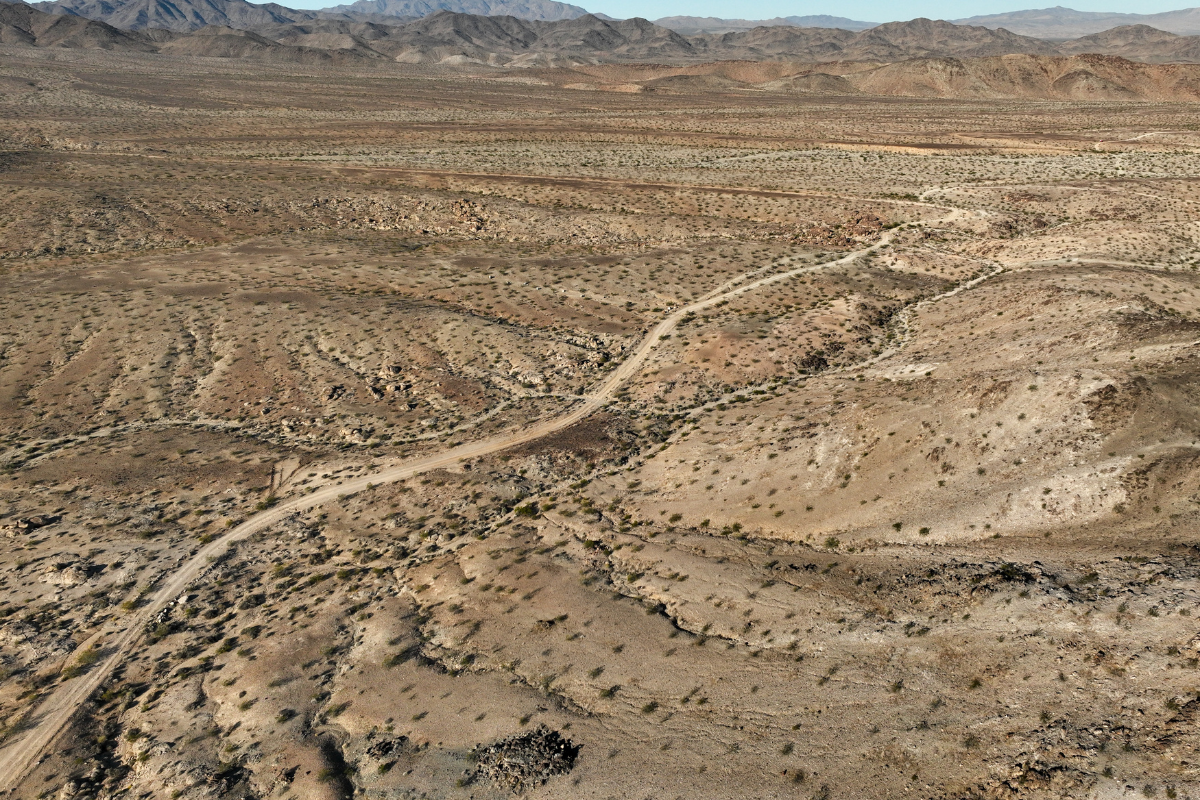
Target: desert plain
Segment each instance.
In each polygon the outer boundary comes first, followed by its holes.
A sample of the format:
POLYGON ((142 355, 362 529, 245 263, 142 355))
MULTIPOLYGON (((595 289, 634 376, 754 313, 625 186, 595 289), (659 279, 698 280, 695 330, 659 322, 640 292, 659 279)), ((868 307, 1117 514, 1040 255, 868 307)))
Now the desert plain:
POLYGON ((0 768, 10 798, 1106 798, 1200 797, 1200 386, 1199 135, 1194 102, 803 94, 771 64, 731 62, 687 69, 628 63, 495 69, 478 63, 301 66, 118 52, 8 48, 0 59, 0 768))

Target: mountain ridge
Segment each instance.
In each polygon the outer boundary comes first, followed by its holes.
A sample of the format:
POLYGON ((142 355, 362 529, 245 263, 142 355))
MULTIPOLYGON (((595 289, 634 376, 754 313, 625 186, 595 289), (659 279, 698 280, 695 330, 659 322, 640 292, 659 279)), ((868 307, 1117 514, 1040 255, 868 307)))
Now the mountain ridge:
POLYGON ((255 4, 239 0, 50 0, 32 4, 34 8, 46 13, 76 16, 102 22, 124 30, 139 30, 154 28, 183 32, 199 29, 207 25, 222 25, 247 29, 259 25, 297 22, 316 18, 316 12, 294 10, 274 3, 255 4))
POLYGON ((365 14, 421 18, 440 11, 490 16, 512 16, 524 19, 542 21, 556 21, 576 18, 589 13, 582 7, 552 0, 357 0, 353 3, 321 9, 324 13, 365 14))
MULTIPOLYGON (((442 11, 411 21, 385 17, 386 23, 334 15, 291 21, 282 6, 264 8, 264 15, 240 26, 222 23, 186 31, 159 29, 125 30, 64 11, 51 15, 25 4, 0 3, 0 43, 39 47, 124 50, 178 55, 317 64, 396 62, 430 65, 451 64, 497 67, 567 67, 603 63, 654 63, 668 66, 725 61, 757 62, 879 64, 942 59, 964 60, 1024 56, 1076 58, 1085 56, 1114 57, 1147 64, 1200 63, 1200 37, 1180 36, 1145 26, 1124 26, 1059 44, 1010 32, 922 18, 879 25, 859 32, 838 29, 765 26, 743 31, 687 37, 644 19, 612 20, 589 14, 565 20, 543 21, 442 11)), ((235 0, 203 0, 206 9, 237 10, 235 0)), ((828 88, 839 84, 830 77, 813 77, 814 84, 828 88)), ((187 25, 187 4, 174 6, 187 25)), ((81 3, 107 2, 103 0, 69 0, 81 3)), ((159 0, 134 0, 142 4, 159 0)))
POLYGON ((556 21, 576 18, 587 13, 584 8, 550 0, 358 0, 354 3, 310 11, 289 8, 275 3, 252 3, 245 0, 45 0, 30 5, 46 13, 72 15, 100 21, 125 30, 141 30, 157 28, 182 32, 197 30, 208 25, 220 25, 245 29, 266 25, 296 23, 320 19, 398 24, 448 10, 481 15, 514 16, 534 20, 556 21))
POLYGON ((1061 6, 1051 8, 1023 10, 998 14, 973 16, 952 21, 958 24, 977 25, 990 28, 1002 27, 1022 35, 1054 39, 1069 39, 1099 33, 1118 26, 1145 25, 1179 35, 1200 35, 1200 7, 1188 8, 1150 14, 1102 12, 1084 12, 1061 6))
POLYGON ((680 16, 665 17, 654 20, 655 24, 685 35, 716 34, 745 31, 760 27, 788 26, 799 27, 833 28, 852 31, 858 31, 877 26, 878 22, 867 22, 829 15, 806 15, 781 17, 759 20, 737 19, 726 19, 714 17, 680 16))
POLYGON ((8 44, 38 47, 60 47, 74 49, 120 50, 143 52, 156 52, 157 48, 154 43, 105 23, 79 17, 46 14, 26 4, 0 2, 0 44, 8 44))
MULTIPOLYGON (((68 14, 105 22, 123 30, 160 28, 184 32, 213 24, 248 29, 263 25, 296 23, 318 19, 338 19, 358 22, 403 23, 445 11, 483 16, 508 16, 531 21, 565 21, 587 16, 609 22, 619 21, 604 14, 590 14, 585 8, 555 0, 363 0, 316 10, 293 9, 276 3, 252 3, 247 0, 45 0, 31 4, 39 10, 54 14, 68 14)), ((1064 40, 1097 34, 1118 27, 1145 25, 1176 35, 1200 35, 1200 7, 1151 14, 1086 12, 1058 6, 949 20, 950 24, 999 31, 1030 38, 1064 40)), ((858 33, 880 27, 880 23, 868 22, 830 15, 807 15, 756 20, 672 15, 653 21, 654 25, 684 36, 712 36, 775 27, 815 28, 858 33)), ((882 24, 895 25, 906 21, 895 21, 882 24)))

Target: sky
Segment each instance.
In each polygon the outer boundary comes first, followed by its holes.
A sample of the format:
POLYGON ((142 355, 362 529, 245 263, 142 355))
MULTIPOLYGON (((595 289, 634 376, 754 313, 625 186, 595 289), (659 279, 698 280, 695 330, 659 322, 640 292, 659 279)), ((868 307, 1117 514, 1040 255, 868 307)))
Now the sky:
MULTIPOLYGON (((761 0, 751 3, 740 0, 563 0, 583 7, 592 12, 601 12, 617 18, 642 17, 650 19, 678 15, 749 19, 766 19, 779 16, 826 14, 864 21, 881 22, 926 17, 937 19, 958 19, 972 16, 1046 7, 1055 0, 1024 2, 1017 0, 885 0, 761 0)), ((1147 14, 1174 10, 1188 6, 1185 0, 1105 0, 1072 2, 1069 7, 1081 11, 1099 11, 1147 14)), ((347 0, 275 0, 283 5, 295 8, 315 9, 354 1, 347 0)))

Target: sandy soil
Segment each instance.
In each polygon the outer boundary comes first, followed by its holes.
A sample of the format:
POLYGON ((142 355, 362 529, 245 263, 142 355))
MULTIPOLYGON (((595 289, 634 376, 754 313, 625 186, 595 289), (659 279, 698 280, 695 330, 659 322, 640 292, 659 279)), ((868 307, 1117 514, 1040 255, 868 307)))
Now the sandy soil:
POLYGON ((1195 357, 1200 335, 1194 134, 1187 105, 808 98, 709 86, 658 93, 599 92, 414 65, 403 84, 351 71, 163 62, 158 74, 136 74, 134 56, 32 52, 0 61, 0 78, 27 89, 0 94, 0 420, 0 726, 5 760, 47 729, 55 707, 69 723, 12 787, 11 797, 779 797, 1197 797, 1197 506, 1200 495, 1195 357))

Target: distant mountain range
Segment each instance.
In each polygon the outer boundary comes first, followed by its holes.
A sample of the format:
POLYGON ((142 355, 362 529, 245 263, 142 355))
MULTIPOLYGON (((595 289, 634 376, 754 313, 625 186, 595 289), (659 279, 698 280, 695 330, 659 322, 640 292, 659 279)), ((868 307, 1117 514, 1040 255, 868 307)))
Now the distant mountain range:
MULTIPOLYGON (((322 19, 391 23, 421 18, 442 11, 487 16, 508 16, 531 21, 560 21, 576 19, 589 13, 582 7, 552 0, 363 0, 313 11, 291 9, 274 3, 251 3, 246 0, 48 0, 32 4, 46 13, 75 15, 108 23, 124 30, 158 28, 183 32, 214 24, 246 29, 265 24, 283 24, 322 19)), ((1200 35, 1200 7, 1153 14, 1082 12, 1062 7, 956 19, 955 24, 1005 30, 1026 37, 1065 40, 1098 33, 1120 26, 1145 25, 1177 35, 1200 35)), ((819 28, 858 32, 874 28, 879 24, 828 15, 809 15, 757 20, 686 16, 664 17, 654 22, 658 26, 686 36, 747 32, 762 27, 819 28)), ((612 22, 612 18, 597 13, 596 18, 612 22)))
POLYGON ((79 49, 117 50, 139 52, 157 52, 158 48, 156 44, 139 35, 125 32, 107 24, 69 15, 49 15, 23 4, 0 3, 0 44, 79 49))
POLYGON ((692 35, 710 33, 724 33, 746 31, 758 27, 786 26, 832 28, 854 31, 858 31, 874 27, 880 23, 858 21, 842 17, 822 15, 779 17, 762 20, 726 19, 711 17, 679 16, 666 17, 654 20, 655 24, 685 35, 692 35))
POLYGON ((273 3, 254 4, 241 0, 57 0, 53 2, 40 2, 32 5, 45 13, 71 15, 104 22, 122 30, 137 30, 156 28, 177 31, 191 31, 210 25, 222 25, 245 29, 261 25, 296 22, 315 18, 315 12, 294 10, 273 3))
MULTIPOLYGON (((956 24, 986 27, 990 29, 1002 28, 1024 36, 1059 40, 1072 39, 1105 31, 1120 26, 1145 25, 1179 35, 1200 35, 1200 7, 1152 14, 1098 12, 1084 12, 1058 6, 1039 10, 1027 10, 950 20, 956 24)), ((757 20, 686 16, 676 16, 657 19, 655 23, 685 35, 746 31, 756 27, 773 26, 817 27, 859 31, 874 27, 879 24, 826 15, 780 17, 757 20)))
MULTIPOLYGON (((535 81, 575 89, 703 94, 748 89, 803 95, 845 95, 968 98, 1200 101, 1200 64, 1146 64, 1102 54, 1060 55, 1063 46, 1002 31, 923 20, 888 24, 860 32, 816 28, 762 27, 749 31, 686 37, 645 20, 603 20, 591 15, 561 21, 533 21, 442 12, 400 26, 333 18, 271 23, 252 31, 212 25, 187 34, 163 30, 123 31, 105 23, 67 14, 48 15, 27 5, 0 2, 0 44, 9 55, 23 47, 119 51, 148 58, 173 57, 220 59, 310 67, 395 68, 395 62, 433 64, 487 71, 494 66, 541 66, 535 81), (798 51, 861 59, 803 63, 798 51)), ((1200 37, 1181 37, 1143 26, 1127 26, 1072 42, 1068 49, 1114 48, 1164 48, 1200 59, 1200 37)))
POLYGON ((323 63, 374 60, 429 64, 456 63, 496 66, 567 66, 590 63, 694 64, 719 61, 831 63, 836 62, 892 63, 915 59, 972 59, 1021 55, 1048 57, 1090 54, 1123 57, 1150 63, 1182 62, 1200 63, 1200 37, 1180 36, 1142 25, 1126 26, 1059 43, 996 29, 923 19, 888 23, 857 31, 823 27, 763 26, 748 30, 687 36, 643 19, 613 20, 590 15, 548 21, 441 11, 415 20, 364 12, 342 11, 300 12, 276 5, 253 5, 241 0, 128 0, 121 6, 110 0, 57 0, 50 15, 23 4, 0 3, 0 42, 39 46, 134 50, 204 56, 323 63), (124 26, 85 18, 101 11, 124 26))
POLYGON ((183 32, 199 29, 207 25, 218 25, 246 29, 268 24, 283 24, 322 19, 383 22, 407 21, 445 10, 489 16, 511 16, 532 20, 565 20, 582 16, 588 12, 580 7, 550 0, 365 0, 315 11, 291 9, 274 3, 251 3, 246 0, 49 0, 31 4, 45 13, 73 15, 104 22, 124 30, 140 30, 154 28, 183 32))
POLYGON ((1002 27, 1020 35, 1054 39, 1069 39, 1101 32, 1118 26, 1145 25, 1180 35, 1200 35, 1200 7, 1150 14, 1095 12, 1083 12, 1059 6, 1051 8, 971 17, 953 21, 959 24, 978 25, 994 29, 1002 27))
POLYGON ((1200 36, 1183 36, 1163 31, 1144 25, 1120 26, 1098 33, 1058 43, 1056 50, 1065 54, 1100 53, 1153 63, 1200 63, 1200 36))
MULTIPOLYGON (((391 29, 386 36, 361 43, 390 58, 411 63, 473 62, 481 64, 519 66, 555 66, 575 63, 616 62, 693 63, 718 60, 870 61, 885 62, 932 56, 968 58, 1014 54, 1056 55, 1058 51, 1048 42, 1011 33, 923 19, 881 25, 865 31, 780 26, 755 28, 749 31, 687 37, 643 19, 604 20, 592 15, 557 21, 537 21, 442 12, 391 29)), ((348 23, 328 20, 258 30, 276 41, 285 27, 339 34, 354 33, 348 23)))
POLYGON ((351 4, 332 7, 323 11, 332 13, 367 14, 397 17, 422 17, 441 11, 449 11, 488 16, 513 16, 521 19, 551 21, 572 19, 588 14, 587 10, 581 7, 551 0, 357 0, 351 4))

